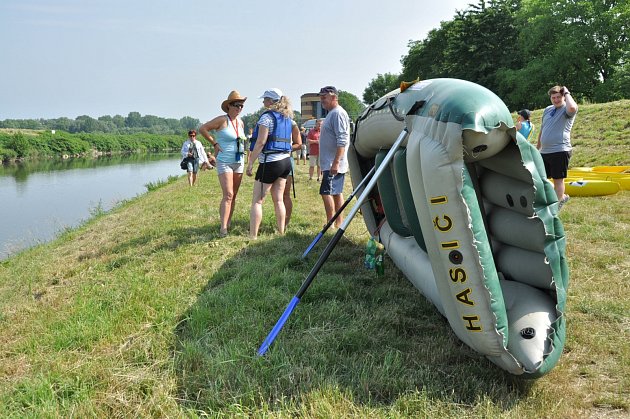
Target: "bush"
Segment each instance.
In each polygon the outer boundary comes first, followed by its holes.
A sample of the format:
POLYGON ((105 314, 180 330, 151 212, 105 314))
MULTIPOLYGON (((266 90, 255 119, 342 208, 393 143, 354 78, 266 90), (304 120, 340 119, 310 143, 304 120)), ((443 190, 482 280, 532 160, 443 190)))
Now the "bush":
POLYGON ((27 139, 22 133, 15 133, 6 143, 6 147, 13 150, 16 154, 18 158, 22 158, 27 157, 30 153, 31 147, 31 143, 27 139))
POLYGON ((17 157, 17 153, 13 150, 0 147, 0 161, 6 161, 13 160, 17 157))

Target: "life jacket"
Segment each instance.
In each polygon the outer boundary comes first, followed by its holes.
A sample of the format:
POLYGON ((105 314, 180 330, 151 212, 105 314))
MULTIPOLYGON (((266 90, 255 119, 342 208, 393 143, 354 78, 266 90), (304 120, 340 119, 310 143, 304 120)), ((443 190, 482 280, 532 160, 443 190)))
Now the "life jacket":
MULTIPOLYGON (((290 153, 292 148, 292 123, 291 119, 284 116, 278 112, 269 110, 264 112, 261 116, 267 113, 271 115, 274 119, 274 130, 268 136, 262 151, 263 154, 282 153, 290 153)), ((250 152, 254 149, 258 134, 259 127, 257 124, 252 135, 250 145, 250 152)))

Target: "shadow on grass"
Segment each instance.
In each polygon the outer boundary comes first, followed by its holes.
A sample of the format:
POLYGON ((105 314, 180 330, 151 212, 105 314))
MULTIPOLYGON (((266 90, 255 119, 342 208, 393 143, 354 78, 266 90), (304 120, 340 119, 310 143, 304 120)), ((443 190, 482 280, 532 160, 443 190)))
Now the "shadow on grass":
POLYGON ((508 409, 520 401, 529 391, 531 384, 507 374, 459 341, 439 313, 402 275, 387 258, 385 275, 379 276, 362 268, 363 249, 348 240, 341 240, 290 317, 265 356, 257 357, 256 351, 312 268, 331 236, 325 236, 305 261, 299 257, 313 238, 295 233, 268 241, 252 241, 239 253, 225 263, 208 282, 194 303, 181 319, 175 333, 174 362, 178 379, 179 396, 186 407, 212 412, 231 412, 234 406, 251 413, 279 409, 294 409, 317 394, 337 393, 361 406, 395 406, 404 397, 420 392, 436 402, 472 405, 488 399, 501 408, 508 409))

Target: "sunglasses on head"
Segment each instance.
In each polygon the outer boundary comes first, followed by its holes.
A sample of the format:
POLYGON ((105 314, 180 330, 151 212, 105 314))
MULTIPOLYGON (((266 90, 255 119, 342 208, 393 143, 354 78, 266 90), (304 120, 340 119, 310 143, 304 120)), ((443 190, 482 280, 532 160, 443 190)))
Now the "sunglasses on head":
POLYGON ((243 104, 231 103, 230 106, 241 109, 245 106, 243 104))

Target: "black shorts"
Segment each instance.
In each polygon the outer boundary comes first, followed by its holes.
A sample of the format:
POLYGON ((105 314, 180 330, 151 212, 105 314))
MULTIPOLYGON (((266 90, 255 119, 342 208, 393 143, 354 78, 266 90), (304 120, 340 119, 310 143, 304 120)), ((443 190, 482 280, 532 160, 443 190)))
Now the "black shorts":
POLYGON ((272 162, 259 164, 255 177, 255 180, 259 181, 266 184, 271 184, 280 177, 286 179, 290 173, 292 168, 291 165, 291 158, 286 158, 281 160, 272 162))
POLYGON ((547 177, 554 179, 564 179, 567 177, 569 162, 571 157, 572 151, 564 151, 560 152, 541 154, 544 164, 547 177))

